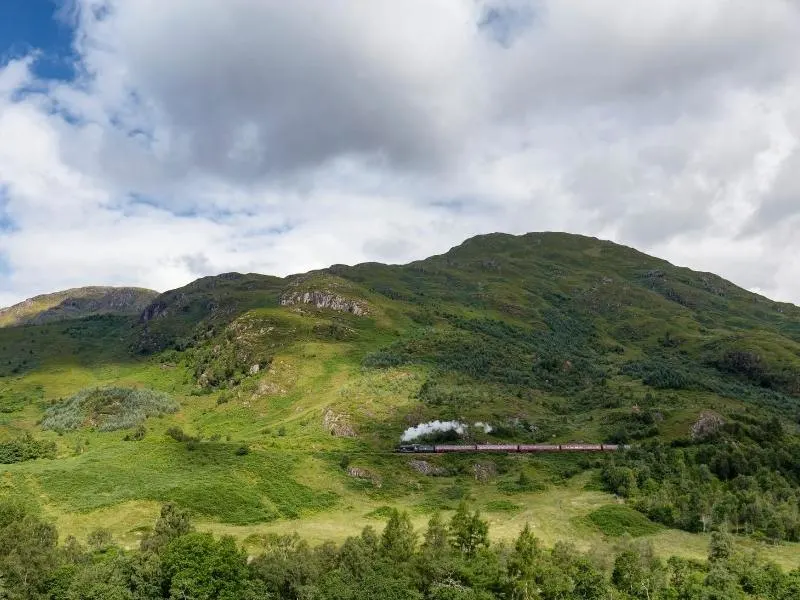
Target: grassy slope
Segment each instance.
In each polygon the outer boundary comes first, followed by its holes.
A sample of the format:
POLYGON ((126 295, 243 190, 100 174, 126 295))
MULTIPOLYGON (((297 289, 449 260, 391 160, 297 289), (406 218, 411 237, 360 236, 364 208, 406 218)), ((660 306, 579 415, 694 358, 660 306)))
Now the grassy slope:
MULTIPOLYGON (((399 268, 374 264, 330 269, 287 280, 257 275, 229 275, 204 279, 159 297, 147 311, 145 321, 109 316, 0 330, 0 439, 31 431, 58 444, 59 458, 5 466, 0 490, 36 497, 67 533, 85 534, 102 523, 129 544, 151 523, 160 501, 174 500, 193 509, 209 528, 246 538, 257 532, 298 530, 315 539, 343 537, 376 520, 367 515, 385 504, 408 506, 420 525, 432 510, 453 508, 462 496, 488 511, 496 536, 511 536, 529 519, 545 542, 567 537, 585 547, 613 543, 586 519, 590 513, 615 499, 593 488, 589 466, 572 457, 496 457, 476 462, 492 462, 498 474, 485 483, 475 481, 472 457, 437 457, 431 461, 449 469, 451 477, 425 477, 408 468, 408 459, 389 452, 405 427, 432 418, 459 418, 505 424, 498 439, 521 439, 510 424, 521 418, 537 425, 537 435, 560 440, 602 440, 630 422, 634 405, 659 411, 659 437, 684 437, 701 409, 790 417, 797 404, 789 393, 763 394, 747 382, 704 365, 730 347, 756 349, 774 372, 797 372, 800 362, 800 310, 743 291, 713 275, 695 273, 607 242, 561 234, 533 234, 519 237, 495 235, 471 239, 447 254, 399 268), (147 421, 148 433, 141 442, 123 442, 124 432, 41 432, 36 424, 46 405, 89 386, 143 385, 172 394, 183 407, 177 414, 147 421), (620 374, 623 365, 648 358, 677 364, 700 383, 687 391, 654 390, 636 376, 620 374), (366 317, 301 304, 281 307, 283 293, 320 290, 367 305, 366 317), (323 424, 328 409, 358 433, 354 438, 332 436, 323 424), (174 425, 205 439, 194 451, 164 435, 174 425), (473 369, 465 348, 475 339, 478 356, 495 347, 501 353, 473 369), (364 368, 361 363, 378 351, 397 360, 388 368, 364 368), (543 491, 509 493, 521 470, 543 491), (343 457, 372 475, 369 479, 350 478, 340 466, 343 457), (522 358, 538 379, 522 381, 510 366, 522 358), (713 390, 720 385, 744 385, 745 393, 721 395, 713 390), (211 373, 221 377, 215 387, 197 387, 200 376, 211 373), (600 365, 607 375, 594 377, 583 363, 600 365), (487 319, 504 322, 506 329, 485 330, 487 319), (235 454, 244 443, 251 452, 235 454)), ((651 536, 658 549, 695 556, 704 555, 706 537, 663 529, 651 536)), ((765 550, 785 565, 797 564, 796 547, 788 545, 765 550)))

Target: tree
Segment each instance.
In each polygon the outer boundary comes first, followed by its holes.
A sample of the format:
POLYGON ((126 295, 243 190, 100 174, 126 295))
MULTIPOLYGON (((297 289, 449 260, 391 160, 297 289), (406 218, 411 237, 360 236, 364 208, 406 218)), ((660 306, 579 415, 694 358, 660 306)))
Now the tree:
POLYGON ((532 532, 528 523, 526 523, 515 543, 513 552, 509 558, 507 567, 511 597, 516 600, 528 600, 539 597, 539 586, 537 580, 541 570, 540 560, 542 556, 538 541, 532 532))
POLYGON ((408 562, 412 557, 416 548, 417 536, 409 517, 406 512, 400 512, 394 509, 386 526, 381 537, 381 551, 383 556, 394 562, 408 562))
POLYGON ((166 587, 169 591, 169 598, 174 599, 213 600, 239 600, 247 595, 249 576, 245 554, 237 548, 234 539, 230 537, 224 537, 217 541, 210 533, 201 533, 193 532, 174 538, 164 549, 162 559, 166 587))
POLYGON ((478 549, 488 545, 488 523, 480 518, 480 513, 477 511, 470 513, 465 502, 461 502, 449 525, 451 539, 453 546, 465 555, 469 557, 474 556, 478 549))
POLYGON ((719 560, 725 560, 731 557, 733 550, 733 537, 729 534, 725 532, 716 531, 712 533, 710 540, 708 560, 712 562, 719 560))
POLYGON ((612 582, 617 589, 626 593, 632 597, 644 600, 651 600, 658 597, 659 592, 665 586, 665 576, 660 561, 654 557, 650 546, 631 548, 624 550, 616 557, 612 574, 612 582))
POLYGON ((422 547, 423 555, 431 557, 441 556, 447 554, 449 550, 448 536, 448 532, 439 512, 433 514, 429 520, 427 529, 424 536, 422 547))
POLYGON ((106 528, 97 528, 90 533, 87 538, 87 542, 90 548, 95 552, 106 552, 113 544, 113 538, 111 532, 106 528))
POLYGON ((190 521, 188 512, 181 509, 172 503, 167 503, 162 506, 159 518, 156 521, 153 531, 148 535, 142 539, 140 546, 142 550, 158 552, 173 540, 189 533, 194 529, 190 521))
POLYGON ((448 530, 438 512, 431 516, 424 537, 420 553, 417 558, 417 571, 421 576, 423 589, 429 596, 455 594, 451 585, 452 574, 456 569, 454 562, 453 551, 448 538, 448 530), (443 586, 448 589, 441 589, 435 594, 433 588, 437 586, 443 586))
POLYGON ((58 558, 57 545, 57 530, 52 524, 41 521, 37 516, 33 515, 23 503, 10 499, 2 499, 0 503, 0 572, 4 577, 4 586, 15 593, 14 597, 26 598, 35 597, 46 587, 48 573, 56 566, 58 558))

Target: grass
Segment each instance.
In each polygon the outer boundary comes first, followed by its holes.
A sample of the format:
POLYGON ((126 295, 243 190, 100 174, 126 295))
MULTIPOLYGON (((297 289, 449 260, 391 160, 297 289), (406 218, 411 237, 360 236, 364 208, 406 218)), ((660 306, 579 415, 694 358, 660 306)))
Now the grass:
MULTIPOLYGON (((160 502, 174 501, 203 517, 238 524, 270 521, 279 518, 297 518, 305 514, 329 507, 336 501, 336 495, 330 492, 313 490, 290 478, 295 460, 282 453, 251 452, 246 455, 237 455, 238 444, 202 442, 192 451, 182 444, 157 441, 151 439, 134 444, 120 444, 98 448, 92 447, 79 456, 57 461, 39 461, 27 473, 35 476, 39 489, 59 511, 87 512, 131 501, 144 500, 160 502)), ((8 469, 12 476, 24 471, 8 469)))
POLYGON ((42 428, 61 432, 87 426, 96 428, 100 431, 110 431, 132 428, 144 422, 146 418, 176 412, 179 406, 172 398, 162 392, 144 389, 113 387, 83 390, 64 401, 47 408, 42 423, 42 428))
POLYGON ((639 537, 658 533, 663 527, 649 520, 645 516, 625 505, 611 504, 598 508, 587 515, 587 520, 605 535, 615 537, 626 535, 633 537, 639 537))
POLYGON ((485 510, 489 512, 508 512, 512 513, 521 511, 524 507, 522 505, 516 504, 507 500, 502 499, 500 500, 493 500, 486 503, 485 510))

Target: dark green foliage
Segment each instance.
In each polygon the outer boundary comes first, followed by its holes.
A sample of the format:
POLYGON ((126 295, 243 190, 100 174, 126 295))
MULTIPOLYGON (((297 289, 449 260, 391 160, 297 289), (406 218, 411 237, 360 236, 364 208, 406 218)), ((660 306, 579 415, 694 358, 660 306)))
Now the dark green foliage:
POLYGON ((113 538, 111 532, 105 528, 99 528, 92 531, 87 538, 87 543, 90 549, 96 552, 106 552, 113 544, 113 538))
MULTIPOLYGON (((296 600, 315 598, 332 600, 606 600, 613 598, 652 600, 757 600, 795 600, 800 589, 800 569, 787 573, 774 564, 739 552, 727 536, 712 536, 707 563, 673 557, 663 563, 648 544, 624 541, 608 559, 609 566, 561 541, 546 549, 526 525, 512 546, 483 543, 468 553, 450 544, 448 529, 439 515, 432 515, 420 547, 407 516, 393 509, 382 536, 369 527, 338 545, 328 542, 314 548, 296 535, 256 534, 247 541, 261 549, 251 560, 232 538, 194 532, 186 514, 173 505, 164 505, 154 528, 137 551, 122 551, 104 529, 89 534, 89 550, 70 537, 58 548, 56 528, 42 521, 22 503, 0 499, 0 597, 24 600, 161 600, 261 600, 265 598, 296 600)), ((461 508, 462 517, 476 516, 461 508)))
POLYGON ((183 429, 177 426, 172 426, 167 429, 166 434, 168 436, 174 440, 180 442, 195 442, 199 441, 198 438, 189 435, 184 432, 183 429))
POLYGON ((459 505, 449 524, 449 530, 453 546, 466 556, 474 556, 479 549, 488 545, 488 523, 480 518, 480 513, 477 511, 470 513, 466 503, 462 501, 459 505))
POLYGON ((681 367, 663 360, 654 359, 646 361, 639 361, 628 363, 622 367, 621 372, 623 374, 639 378, 647 385, 657 389, 674 389, 678 390, 691 388, 693 383, 691 378, 681 367))
POLYGON ((169 592, 169 597, 174 599, 191 598, 198 600, 241 600, 247 595, 249 576, 245 553, 238 549, 233 538, 226 537, 216 540, 210 533, 188 533, 172 540, 163 551, 162 566, 165 587, 169 592))
POLYGON ((414 531, 413 526, 407 513, 393 510, 381 537, 381 551, 386 558, 393 562, 405 562, 411 560, 415 550, 417 537, 414 531))
POLYGON ((657 533, 661 529, 658 525, 653 523, 640 513, 626 506, 620 505, 607 505, 595 510, 588 515, 588 520, 605 534, 611 536, 629 535, 635 537, 657 533))
POLYGON ((190 520, 188 512, 171 503, 167 503, 162 506, 159 516, 155 523, 154 530, 141 540, 141 550, 157 552, 164 548, 172 541, 193 531, 193 527, 190 520))
POLYGON ((110 431, 135 427, 143 422, 146 418, 177 411, 179 406, 169 395, 151 390, 136 388, 111 387, 84 390, 66 400, 48 408, 42 421, 42 428, 58 431, 73 430, 83 426, 90 426, 102 431, 110 431))
MULTIPOLYGON (((450 327, 426 330, 419 336, 367 355, 362 364, 369 367, 388 367, 410 362, 428 362, 445 371, 456 372, 476 380, 566 393, 579 390, 602 379, 606 373, 597 365, 600 361, 594 346, 594 333, 589 322, 568 311, 550 310, 545 315, 545 329, 537 330, 524 328, 501 321, 484 319, 469 319, 454 315, 445 315, 450 327)), ((437 402, 431 390, 423 390, 429 401, 437 402)))
POLYGON ((145 436, 147 432, 147 429, 143 423, 140 423, 132 433, 126 435, 123 439, 126 441, 141 441, 145 436))
POLYGON ((733 553, 734 545, 734 541, 732 536, 726 532, 718 531, 712 532, 709 548, 709 561, 725 560, 730 558, 733 553))
POLYGON ((48 589, 48 574, 58 565, 57 540, 57 532, 54 526, 41 520, 21 501, 0 497, 0 574, 3 578, 1 588, 8 598, 36 598, 48 589))
POLYGON ((611 581, 614 586, 629 597, 645 600, 659 597, 661 591, 667 586, 666 573, 660 561, 649 552, 643 552, 636 547, 620 552, 615 558, 611 581))
POLYGON ((56 453, 56 444, 51 441, 47 441, 34 438, 29 432, 22 436, 6 442, 0 442, 0 464, 8 464, 41 458, 54 458, 56 453))
POLYGON ((744 534, 758 534, 772 540, 800 541, 800 442, 785 435, 779 420, 759 421, 737 422, 726 424, 714 440, 673 447, 657 443, 643 445, 615 457, 615 464, 607 466, 603 472, 603 482, 609 490, 629 499, 632 505, 653 520, 671 527, 678 527, 692 531, 704 531, 717 528, 744 534))

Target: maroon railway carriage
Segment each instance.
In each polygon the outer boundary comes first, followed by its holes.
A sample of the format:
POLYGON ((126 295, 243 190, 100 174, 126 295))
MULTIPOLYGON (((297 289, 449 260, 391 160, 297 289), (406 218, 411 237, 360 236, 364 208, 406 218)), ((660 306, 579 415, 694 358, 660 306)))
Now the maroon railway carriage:
POLYGON ((607 452, 616 451, 621 448, 628 449, 628 445, 621 446, 617 444, 599 444, 568 443, 564 444, 438 444, 434 445, 426 444, 410 444, 398 446, 394 451, 402 453, 472 453, 479 452, 498 453, 577 452, 607 452))

